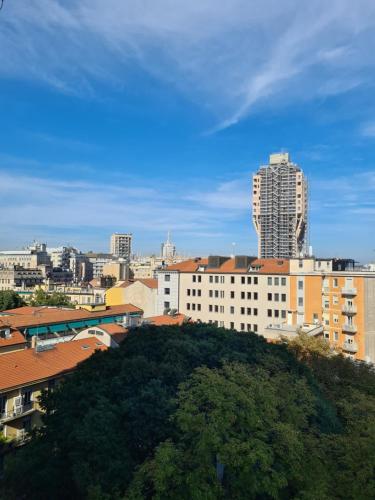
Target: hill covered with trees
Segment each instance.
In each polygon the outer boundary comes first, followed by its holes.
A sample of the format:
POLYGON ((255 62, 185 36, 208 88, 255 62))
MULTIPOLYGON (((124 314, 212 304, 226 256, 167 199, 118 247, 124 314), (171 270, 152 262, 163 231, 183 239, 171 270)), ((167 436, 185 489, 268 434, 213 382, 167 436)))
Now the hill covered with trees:
POLYGON ((2 495, 8 499, 180 499, 321 499, 375 499, 375 375, 368 366, 349 361, 340 356, 327 356, 313 349, 307 351, 296 343, 291 346, 267 344, 262 338, 253 334, 232 332, 212 326, 187 324, 180 327, 143 327, 132 331, 118 349, 97 353, 87 361, 57 389, 42 398, 46 413, 43 428, 37 431, 29 444, 9 454, 6 459, 2 495))

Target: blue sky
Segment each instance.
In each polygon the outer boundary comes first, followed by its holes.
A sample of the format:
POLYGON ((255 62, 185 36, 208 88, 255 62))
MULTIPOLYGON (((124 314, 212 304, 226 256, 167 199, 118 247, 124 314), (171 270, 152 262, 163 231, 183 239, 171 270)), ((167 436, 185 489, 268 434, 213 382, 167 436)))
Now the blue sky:
POLYGON ((135 251, 144 253, 157 252, 169 229, 179 251, 189 255, 228 254, 236 241, 236 253, 255 254, 257 246, 251 219, 251 176, 273 151, 287 150, 308 176, 310 185, 310 240, 317 256, 352 256, 361 261, 373 260, 375 245, 375 95, 374 90, 375 4, 372 0, 288 1, 148 0, 82 0, 13 2, 6 0, 0 14, 0 248, 22 247, 36 237, 52 246, 69 243, 85 250, 107 250, 111 231, 133 231, 135 251))

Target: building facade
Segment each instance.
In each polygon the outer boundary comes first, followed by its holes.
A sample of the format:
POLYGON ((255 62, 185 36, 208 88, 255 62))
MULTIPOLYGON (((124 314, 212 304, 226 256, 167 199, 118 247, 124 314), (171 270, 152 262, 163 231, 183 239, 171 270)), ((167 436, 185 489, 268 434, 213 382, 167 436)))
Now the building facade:
POLYGON ((0 269, 0 290, 12 290, 16 291, 29 290, 34 289, 34 287, 39 286, 44 283, 44 277, 42 271, 39 269, 34 269, 28 268, 26 269, 15 266, 9 268, 0 269))
POLYGON ((158 271, 158 315, 172 308, 196 321, 214 323, 218 326, 243 331, 252 331, 271 339, 278 338, 282 335, 294 336, 301 327, 310 334, 323 336, 338 350, 350 357, 375 363, 375 273, 361 270, 337 270, 337 262, 331 259, 259 259, 252 257, 211 257, 207 259, 193 259, 158 271))
POLYGON ((289 153, 280 153, 270 155, 269 165, 261 167, 253 177, 253 199, 252 203, 253 223, 258 236, 258 258, 292 258, 307 254, 308 195, 307 190, 307 181, 301 169, 290 161, 289 153))
POLYGON ((131 304, 142 309, 144 318, 148 318, 157 314, 158 284, 157 280, 148 278, 149 279, 140 279, 132 281, 124 281, 111 288, 106 291, 106 305, 111 306, 115 306, 123 304, 131 304))
POLYGON ((115 233, 111 235, 110 244, 110 252, 113 256, 123 258, 129 260, 131 255, 132 234, 128 233, 115 233))

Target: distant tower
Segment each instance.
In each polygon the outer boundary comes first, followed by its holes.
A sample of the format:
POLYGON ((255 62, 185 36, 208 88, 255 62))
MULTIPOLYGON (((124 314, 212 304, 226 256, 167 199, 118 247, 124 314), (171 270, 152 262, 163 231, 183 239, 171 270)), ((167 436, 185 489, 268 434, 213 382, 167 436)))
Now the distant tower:
POLYGON ((113 256, 128 259, 129 261, 131 254, 132 234, 126 233, 115 233, 111 235, 110 244, 110 252, 113 256))
POLYGON ((269 165, 260 167, 259 171, 253 176, 253 221, 258 237, 258 257, 263 258, 289 258, 298 257, 307 253, 308 196, 307 191, 307 181, 301 169, 295 164, 290 161, 289 153, 270 154, 269 165))
POLYGON ((168 230, 167 237, 167 241, 161 245, 161 254, 162 258, 168 259, 172 259, 175 257, 176 253, 176 248, 174 244, 170 241, 170 233, 168 230))

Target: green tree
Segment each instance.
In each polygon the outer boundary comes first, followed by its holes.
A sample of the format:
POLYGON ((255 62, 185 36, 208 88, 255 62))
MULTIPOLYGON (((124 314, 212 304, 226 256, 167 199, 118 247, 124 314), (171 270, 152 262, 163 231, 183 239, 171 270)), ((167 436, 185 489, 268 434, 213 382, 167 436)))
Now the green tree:
POLYGON ((0 291, 0 311, 2 311, 20 307, 25 305, 25 303, 18 293, 12 290, 2 290, 4 291, 0 291))
POLYGON ((55 292, 49 293, 42 289, 43 288, 38 288, 34 293, 29 303, 33 306, 56 306, 73 307, 68 297, 64 294, 60 292, 55 292))

